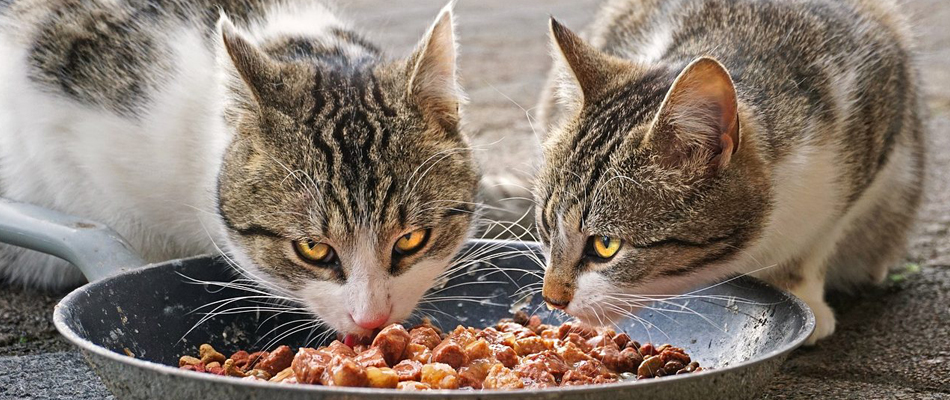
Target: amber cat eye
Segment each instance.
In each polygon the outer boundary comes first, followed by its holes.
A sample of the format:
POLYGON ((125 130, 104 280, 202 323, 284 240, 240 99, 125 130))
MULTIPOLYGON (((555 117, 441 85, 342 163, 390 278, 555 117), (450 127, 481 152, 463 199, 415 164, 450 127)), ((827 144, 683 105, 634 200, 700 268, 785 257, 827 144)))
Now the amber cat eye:
POLYGON ((294 247, 299 257, 308 262, 315 263, 329 263, 333 261, 335 254, 333 248, 326 244, 315 241, 311 239, 302 239, 294 241, 294 247))
POLYGON ((429 234, 429 229, 417 229, 417 230, 407 233, 399 238, 394 245, 394 251, 401 255, 405 255, 420 249, 425 243, 429 234))
POLYGON ((608 259, 614 256, 619 250, 623 241, 620 239, 608 236, 592 236, 590 239, 590 246, 592 253, 598 257, 605 259, 608 259))

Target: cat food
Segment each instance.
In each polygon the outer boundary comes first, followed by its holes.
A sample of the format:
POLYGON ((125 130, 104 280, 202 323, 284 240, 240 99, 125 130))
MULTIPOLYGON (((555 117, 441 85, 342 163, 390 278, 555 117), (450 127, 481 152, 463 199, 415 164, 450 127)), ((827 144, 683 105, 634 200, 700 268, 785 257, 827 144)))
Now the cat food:
POLYGON ((226 358, 207 343, 200 346, 198 357, 183 355, 178 363, 181 369, 253 380, 297 384, 358 387, 387 388, 412 391, 439 389, 533 389, 563 386, 609 383, 632 379, 645 379, 669 375, 699 372, 703 370, 683 349, 666 344, 654 347, 650 342, 642 345, 625 334, 572 322, 556 326, 542 324, 538 316, 529 317, 523 313, 484 329, 459 327, 446 334, 427 322, 407 330, 402 324, 393 324, 381 330, 370 344, 358 344, 351 347, 337 340, 321 348, 301 348, 295 353, 287 346, 281 346, 273 351, 249 353, 241 350, 226 358))

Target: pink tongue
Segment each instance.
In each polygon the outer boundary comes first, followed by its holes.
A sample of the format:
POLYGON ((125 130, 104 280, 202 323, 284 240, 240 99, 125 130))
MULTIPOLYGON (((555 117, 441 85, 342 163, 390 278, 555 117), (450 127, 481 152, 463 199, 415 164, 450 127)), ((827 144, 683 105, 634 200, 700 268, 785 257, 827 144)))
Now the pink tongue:
POLYGON ((358 337, 352 334, 346 334, 343 340, 343 343, 350 347, 352 347, 359 343, 360 341, 358 337))

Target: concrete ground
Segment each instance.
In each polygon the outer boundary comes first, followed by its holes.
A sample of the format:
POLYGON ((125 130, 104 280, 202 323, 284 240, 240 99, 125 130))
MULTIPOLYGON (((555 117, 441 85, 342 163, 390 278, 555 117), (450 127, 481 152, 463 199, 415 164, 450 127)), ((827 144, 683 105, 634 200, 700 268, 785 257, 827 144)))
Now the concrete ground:
MULTIPOLYGON (((833 294, 831 300, 839 319, 836 335, 813 348, 795 351, 764 395, 766 399, 849 398, 870 399, 950 399, 950 177, 950 64, 950 4, 944 0, 905 0, 920 42, 920 61, 929 118, 930 177, 926 200, 906 258, 895 270, 884 286, 853 295, 833 294)), ((572 28, 580 28, 589 21, 599 1, 588 0, 467 0, 457 6, 461 44, 461 74, 471 100, 466 110, 467 125, 480 149, 479 156, 487 173, 510 172, 529 174, 537 163, 538 145, 524 110, 533 107, 547 71, 546 19, 554 14, 572 28)), ((109 395, 52 326, 51 311, 61 294, 44 293, 8 286, 0 286, 0 398, 105 398, 109 395), (54 368, 68 372, 53 379, 49 372, 54 368)), ((444 3, 439 0, 413 0, 393 2, 358 0, 344 2, 343 14, 373 33, 372 38, 393 48, 392 54, 406 54, 444 3)))

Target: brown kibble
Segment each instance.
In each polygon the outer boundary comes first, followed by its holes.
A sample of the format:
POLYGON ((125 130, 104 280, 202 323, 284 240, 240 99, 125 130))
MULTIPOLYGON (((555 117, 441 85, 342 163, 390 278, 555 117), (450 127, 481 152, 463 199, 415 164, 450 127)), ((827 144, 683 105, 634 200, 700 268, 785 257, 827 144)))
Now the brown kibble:
POLYGON ((663 365, 661 357, 656 356, 647 356, 640 365, 637 370, 638 379, 649 378, 656 376, 657 371, 661 369, 663 365))
POLYGON ((421 377, 421 381, 433 388, 444 389, 456 389, 459 387, 458 380, 458 375, 455 369, 447 364, 441 363, 431 363, 422 366, 421 377))
POLYGON ((448 338, 433 349, 430 362, 435 362, 447 364, 454 368, 458 368, 465 364, 465 353, 459 344, 452 338, 448 338))
POLYGON ((400 381, 416 381, 421 379, 421 375, 422 363, 411 360, 404 360, 392 368, 394 369, 400 381))
POLYGON ((672 375, 676 373, 685 367, 680 361, 676 360, 671 360, 664 365, 663 368, 667 375, 672 375))
POLYGON ((630 347, 628 347, 623 349, 620 353, 621 359, 624 359, 624 369, 620 372, 632 372, 636 371, 643 360, 643 358, 638 351, 630 347))
POLYGON ((444 334, 427 322, 408 331, 400 323, 387 326, 373 338, 366 338, 352 347, 337 340, 321 348, 301 348, 293 355, 288 346, 281 346, 271 352, 237 351, 227 358, 206 343, 199 347, 199 357, 183 356, 179 358, 179 369, 241 378, 246 380, 267 381, 286 384, 311 384, 331 386, 366 387, 407 390, 480 389, 539 389, 551 387, 610 383, 632 378, 633 374, 642 379, 698 372, 704 370, 682 349, 666 343, 655 348, 651 343, 640 345, 625 333, 606 328, 593 328, 575 321, 555 327, 543 324, 538 316, 522 315, 517 322, 501 320, 496 326, 482 329, 460 326, 444 334))
POLYGON ((201 362, 201 360, 197 358, 190 356, 185 355, 187 356, 182 356, 179 361, 179 367, 182 367, 187 365, 189 366, 193 366, 201 362))
POLYGON ((656 352, 654 347, 650 343, 646 343, 639 347, 639 351, 640 353, 644 358, 658 354, 658 352, 656 352))
POLYGON ((514 349, 508 346, 503 345, 499 344, 493 344, 489 346, 492 352, 492 356, 507 368, 513 368, 517 364, 518 360, 518 356, 514 349))
POLYGON ((358 354, 354 360, 364 368, 373 367, 381 368, 389 366, 383 356, 382 349, 375 347, 370 347, 370 348, 358 354))
POLYGON ((353 358, 358 354, 349 346, 343 343, 338 340, 334 340, 331 344, 326 347, 326 350, 330 353, 335 356, 339 355, 340 356, 353 358))
POLYGON ((400 361, 405 350, 410 341, 410 336, 408 331, 400 324, 394 323, 381 330, 372 343, 372 347, 379 348, 383 357, 388 365, 395 365, 400 361))
POLYGON ((436 347, 442 340, 438 332, 432 326, 420 326, 412 329, 410 332, 410 343, 412 343, 424 346, 430 350, 436 347))
POLYGON ((242 378, 248 376, 241 369, 236 366, 236 361, 232 358, 227 359, 223 365, 224 375, 238 377, 242 378))
POLYGON ((397 388, 399 382, 399 378, 394 370, 386 367, 381 368, 369 367, 365 369, 369 387, 378 388, 397 388))
POLYGON ((199 357, 201 361, 206 364, 213 362, 223 363, 225 361, 226 357, 222 354, 218 352, 209 344, 203 344, 199 346, 199 357))
POLYGON ((260 352, 255 352, 248 355, 248 363, 241 368, 246 371, 250 369, 254 369, 259 361, 268 356, 270 352, 264 351, 258 351, 260 352))
POLYGON ((294 355, 290 347, 285 345, 279 347, 257 362, 255 368, 263 370, 273 376, 291 366, 294 358, 294 355))
POLYGON ((629 342, 630 340, 630 336, 625 333, 620 333, 613 337, 613 340, 618 347, 620 349, 624 349, 629 342))
POLYGON ((684 369, 688 372, 692 372, 699 367, 699 363, 696 361, 691 361, 684 369))

